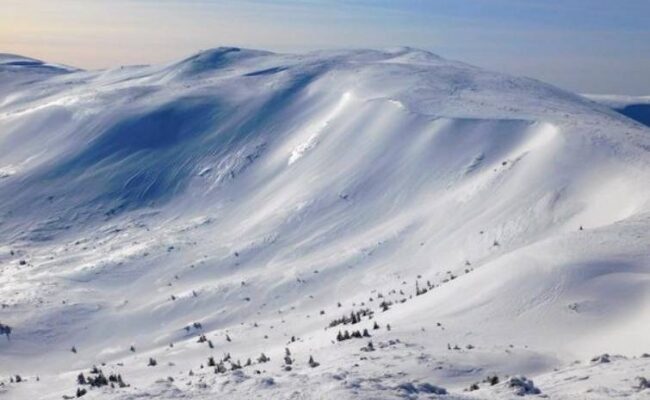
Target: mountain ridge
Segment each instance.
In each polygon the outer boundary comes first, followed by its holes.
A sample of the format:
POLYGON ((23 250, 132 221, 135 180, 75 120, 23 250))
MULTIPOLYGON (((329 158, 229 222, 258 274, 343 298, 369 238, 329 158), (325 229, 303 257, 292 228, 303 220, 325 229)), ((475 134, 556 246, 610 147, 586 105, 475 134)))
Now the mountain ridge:
MULTIPOLYGON (((11 341, 0 341, 0 374, 37 370, 43 381, 62 387, 51 398, 71 389, 78 371, 105 361, 143 387, 156 386, 158 369, 145 366, 148 357, 175 364, 164 367, 180 382, 188 382, 187 370, 197 371, 209 354, 231 353, 244 359, 266 353, 275 361, 264 372, 280 382, 273 393, 281 398, 292 384, 281 366, 285 345, 305 359, 312 352, 322 367, 297 372, 309 385, 332 381, 328 374, 348 374, 369 383, 395 362, 408 379, 429 379, 458 391, 489 372, 541 375, 597 353, 620 352, 632 357, 646 347, 650 253, 643 233, 650 222, 650 189, 644 188, 650 168, 648 129, 580 96, 528 78, 510 77, 407 48, 388 51, 331 51, 292 55, 218 47, 169 64, 40 75, 27 69, 14 86, 0 63, 0 87, 9 88, 0 102, 0 297, 10 300, 0 312, 0 321, 14 327, 11 341), (375 332, 368 318, 362 324, 384 348, 362 372, 341 367, 359 362, 360 341, 337 341, 332 320, 368 307, 382 327, 375 332), (200 343, 202 334, 219 344, 215 351, 200 343)), ((401 378, 392 375, 387 380, 398 387, 401 378)), ((17 385, 11 394, 25 396, 17 385)))

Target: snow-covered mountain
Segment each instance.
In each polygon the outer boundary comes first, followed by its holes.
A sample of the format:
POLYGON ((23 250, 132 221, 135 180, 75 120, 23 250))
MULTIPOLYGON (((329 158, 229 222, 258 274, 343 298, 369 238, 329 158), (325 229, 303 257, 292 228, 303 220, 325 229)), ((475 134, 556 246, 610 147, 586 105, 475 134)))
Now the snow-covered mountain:
POLYGON ((125 67, 101 71, 85 71, 10 55, 0 55, 0 321, 11 333, 0 339, 0 397, 15 399, 60 399, 83 387, 86 398, 213 398, 222 394, 237 398, 427 398, 446 387, 450 398, 508 398, 526 386, 506 377, 524 374, 551 398, 607 398, 614 395, 644 395, 634 385, 636 376, 650 377, 650 358, 636 358, 650 348, 650 130, 602 105, 540 82, 487 71, 407 47, 383 51, 334 51, 289 55, 233 48, 216 48, 168 65, 125 67), (79 372, 90 378, 93 364, 108 374, 120 374, 129 387, 77 385, 79 372), (495 373, 501 382, 493 386, 482 381, 495 373), (592 355, 620 353, 591 362, 592 355), (479 390, 463 391, 477 381, 479 390), (257 361, 263 352, 271 361, 257 361))
POLYGON ((642 124, 650 127, 650 96, 636 96, 614 95, 599 95, 587 94, 586 97, 592 100, 608 106, 626 116, 637 121, 642 124))

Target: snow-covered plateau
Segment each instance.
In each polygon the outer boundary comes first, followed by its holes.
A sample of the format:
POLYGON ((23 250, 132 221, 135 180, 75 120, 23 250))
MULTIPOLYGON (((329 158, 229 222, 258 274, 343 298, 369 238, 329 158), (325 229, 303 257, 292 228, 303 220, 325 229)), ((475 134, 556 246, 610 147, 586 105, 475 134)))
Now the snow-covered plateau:
POLYGON ((650 348, 650 129, 595 101, 534 80, 487 71, 415 49, 326 51, 295 55, 219 47, 170 64, 87 71, 12 55, 0 55, 0 331, 0 398, 5 399, 250 399, 505 399, 523 396, 569 399, 650 398, 650 348))

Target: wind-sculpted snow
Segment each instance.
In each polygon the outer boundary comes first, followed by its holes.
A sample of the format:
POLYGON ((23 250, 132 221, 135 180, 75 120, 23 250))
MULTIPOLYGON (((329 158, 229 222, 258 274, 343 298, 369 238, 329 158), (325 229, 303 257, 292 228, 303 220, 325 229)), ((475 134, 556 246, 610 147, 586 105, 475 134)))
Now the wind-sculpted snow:
POLYGON ((642 390, 630 383, 650 367, 649 358, 632 358, 650 350, 650 242, 646 234, 650 225, 650 136, 647 128, 582 97, 533 80, 490 72, 413 49, 335 51, 293 55, 220 47, 162 66, 131 66, 102 71, 82 71, 15 56, 0 56, 0 333, 0 397, 58 399, 84 388, 86 398, 290 398, 406 398, 425 398, 447 394, 448 398, 508 398, 517 394, 601 398, 605 393, 636 396, 642 390), (588 360, 602 353, 615 353, 616 371, 588 360), (95 365, 113 381, 103 387, 95 365), (608 386, 580 377, 592 374, 608 386), (80 372, 94 383, 76 381, 80 372))

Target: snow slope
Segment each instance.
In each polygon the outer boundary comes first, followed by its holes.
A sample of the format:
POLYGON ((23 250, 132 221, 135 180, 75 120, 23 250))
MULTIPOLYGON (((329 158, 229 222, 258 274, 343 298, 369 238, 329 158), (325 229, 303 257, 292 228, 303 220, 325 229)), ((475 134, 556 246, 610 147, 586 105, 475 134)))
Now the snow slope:
POLYGON ((540 82, 486 71, 415 49, 333 51, 294 55, 219 47, 167 65, 123 67, 104 71, 82 71, 13 56, 0 56, 0 322, 13 327, 9 340, 0 339, 0 397, 57 399, 75 393, 77 375, 95 365, 122 375, 129 388, 88 388, 87 398, 211 398, 222 393, 237 398, 428 398, 441 386, 454 398, 507 398, 515 395, 504 376, 525 374, 554 398, 644 395, 632 382, 638 374, 648 377, 649 358, 633 358, 650 351, 650 131, 608 108, 540 82), (210 355, 218 362, 227 354, 252 366, 219 374, 207 365, 210 355), (365 308, 373 312, 372 318, 330 327, 331 322, 365 308), (500 375, 501 383, 471 392, 462 391, 490 374, 500 375), (365 330, 373 337, 336 341, 338 331, 365 330), (609 363, 590 363, 591 357, 603 353, 622 354, 609 363), (291 350, 292 371, 284 369, 285 346, 291 350), (272 359, 266 364, 255 361, 262 351, 272 359), (320 365, 312 369, 306 363, 311 354, 320 365), (9 382, 18 373, 24 382, 9 382))
POLYGON ((650 127, 650 96, 636 96, 614 95, 591 95, 587 94, 585 97, 608 106, 626 116, 637 121, 642 124, 650 127))

